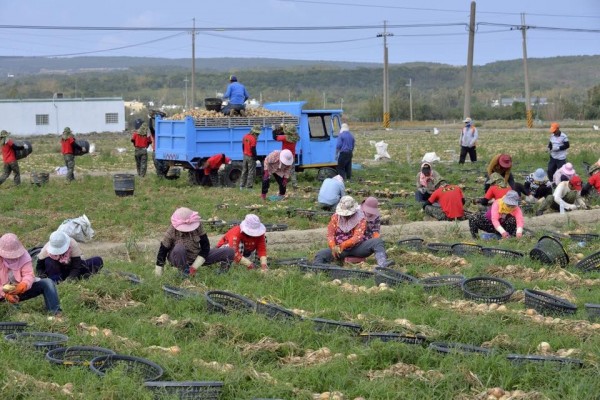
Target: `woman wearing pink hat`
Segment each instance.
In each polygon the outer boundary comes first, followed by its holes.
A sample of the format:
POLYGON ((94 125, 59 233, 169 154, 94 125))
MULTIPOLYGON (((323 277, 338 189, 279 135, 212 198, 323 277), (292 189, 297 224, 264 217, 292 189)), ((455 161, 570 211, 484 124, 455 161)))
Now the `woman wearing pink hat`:
POLYGON ((245 266, 250 270, 256 267, 253 261, 248 258, 255 252, 260 261, 262 271, 268 271, 266 239, 265 237, 266 227, 261 222, 258 216, 254 214, 247 214, 243 221, 238 225, 231 228, 221 239, 217 244, 217 248, 227 248, 234 252, 234 261, 245 266))
POLYGON ((180 207, 171 215, 171 224, 165 233, 160 245, 155 266, 155 275, 161 277, 166 260, 185 275, 195 276, 199 266, 220 263, 223 270, 228 269, 233 259, 234 253, 232 249, 222 248, 210 248, 210 243, 206 232, 203 227, 200 217, 197 212, 185 207, 180 207))
POLYGON ((366 239, 376 238, 380 238, 380 233, 381 223, 379 205, 377 198, 373 197, 367 197, 361 204, 361 209, 365 217, 367 224, 365 234, 366 239))
POLYGON ((553 176, 553 186, 556 187, 560 182, 565 181, 569 181, 572 177, 576 175, 576 172, 571 162, 568 162, 556 170, 553 176))
POLYGON ((282 150, 275 150, 265 157, 263 164, 263 178, 262 183, 261 198, 265 201, 270 185, 270 176, 274 177, 279 186, 279 195, 273 198, 275 200, 280 200, 284 198, 286 193, 287 182, 290 177, 292 168, 294 168, 294 157, 291 151, 287 149, 282 150))
POLYGON ((46 278, 37 280, 34 275, 31 257, 21 243, 15 234, 11 233, 6 233, 0 239, 0 283, 2 286, 0 293, 0 301, 5 301, 14 304, 42 295, 43 295, 46 308, 49 312, 57 316, 62 315, 58 293, 55 283, 50 279, 46 278))

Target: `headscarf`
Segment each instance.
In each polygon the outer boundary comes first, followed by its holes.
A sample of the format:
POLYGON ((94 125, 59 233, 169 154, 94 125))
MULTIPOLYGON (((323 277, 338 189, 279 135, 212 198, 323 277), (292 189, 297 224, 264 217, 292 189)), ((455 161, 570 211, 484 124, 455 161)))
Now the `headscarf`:
POLYGON ((353 229, 359 224, 361 220, 365 218, 363 211, 359 209, 358 211, 351 216, 345 217, 338 215, 338 227, 342 232, 347 233, 353 229))
POLYGON ((433 169, 432 170, 431 165, 432 164, 424 162, 426 163, 422 163, 420 172, 419 173, 419 180, 420 184, 424 187, 428 187, 428 182, 432 179, 432 175, 433 169), (424 166, 429 166, 430 170, 430 175, 427 175, 423 174, 422 170, 424 166))
POLYGON ((508 215, 506 214, 511 214, 513 211, 517 206, 510 206, 506 204, 505 203, 503 199, 503 198, 495 200, 498 202, 498 210, 499 214, 508 215))
POLYGON ((19 270, 22 266, 28 262, 31 262, 31 257, 28 252, 24 252, 20 257, 12 259, 6 258, 2 258, 3 265, 8 269, 11 270, 19 270))

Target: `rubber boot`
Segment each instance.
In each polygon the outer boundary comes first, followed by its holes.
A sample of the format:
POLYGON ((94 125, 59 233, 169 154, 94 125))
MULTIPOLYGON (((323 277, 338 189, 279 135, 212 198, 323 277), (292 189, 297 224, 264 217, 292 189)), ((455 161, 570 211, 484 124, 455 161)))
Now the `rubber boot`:
POLYGON ((375 258, 377 262, 377 266, 381 268, 386 268, 390 266, 395 265, 395 262, 392 260, 388 260, 387 256, 388 255, 384 252, 380 253, 375 253, 375 258))

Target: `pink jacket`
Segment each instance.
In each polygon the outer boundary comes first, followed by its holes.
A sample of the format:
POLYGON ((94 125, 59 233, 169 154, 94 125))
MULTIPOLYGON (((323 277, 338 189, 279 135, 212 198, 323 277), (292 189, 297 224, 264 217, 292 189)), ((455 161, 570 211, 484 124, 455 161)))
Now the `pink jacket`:
MULTIPOLYGON (((495 229, 501 234, 506 230, 500 225, 500 219, 504 216, 499 213, 499 204, 496 200, 491 207, 491 217, 490 219, 495 229)), ((521 207, 517 207, 509 214, 516 218, 517 233, 522 233, 524 225, 524 220, 522 212, 520 208, 521 207)))
MULTIPOLYGON (((27 252, 19 259, 22 263, 20 267, 16 269, 9 269, 5 266, 4 261, 1 257, 0 260, 0 286, 11 283, 9 277, 9 272, 12 272, 14 279, 17 283, 24 282, 27 284, 27 291, 31 288, 35 278, 31 258, 27 252)), ((0 290, 0 298, 4 298, 4 292, 0 290)))

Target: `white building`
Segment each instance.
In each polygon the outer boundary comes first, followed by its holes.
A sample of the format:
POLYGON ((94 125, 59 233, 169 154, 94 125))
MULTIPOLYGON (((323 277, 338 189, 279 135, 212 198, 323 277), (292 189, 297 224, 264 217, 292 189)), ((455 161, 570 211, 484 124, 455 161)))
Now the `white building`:
POLYGON ((59 95, 49 99, 30 99, 18 100, 10 99, 0 100, 0 129, 6 130, 17 136, 28 136, 52 134, 59 134, 67 126, 71 128, 74 133, 111 132, 121 132, 125 130, 125 110, 123 98, 63 98, 59 95))

